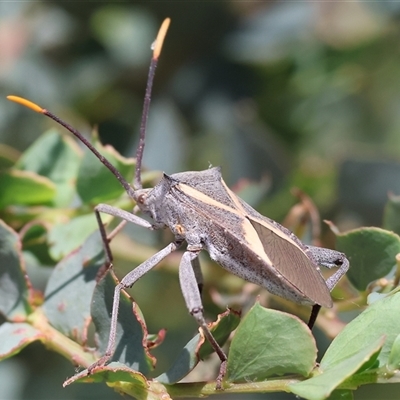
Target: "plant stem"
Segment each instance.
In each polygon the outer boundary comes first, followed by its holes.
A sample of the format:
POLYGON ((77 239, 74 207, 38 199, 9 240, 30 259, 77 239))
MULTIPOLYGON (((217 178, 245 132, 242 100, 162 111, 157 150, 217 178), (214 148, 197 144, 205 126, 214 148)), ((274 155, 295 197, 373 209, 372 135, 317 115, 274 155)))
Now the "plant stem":
POLYGON ((34 313, 30 314, 27 320, 31 325, 42 332, 46 338, 42 340, 46 347, 62 355, 76 365, 87 367, 96 361, 96 357, 91 353, 87 351, 80 345, 69 338, 51 326, 43 312, 40 308, 37 308, 34 313))

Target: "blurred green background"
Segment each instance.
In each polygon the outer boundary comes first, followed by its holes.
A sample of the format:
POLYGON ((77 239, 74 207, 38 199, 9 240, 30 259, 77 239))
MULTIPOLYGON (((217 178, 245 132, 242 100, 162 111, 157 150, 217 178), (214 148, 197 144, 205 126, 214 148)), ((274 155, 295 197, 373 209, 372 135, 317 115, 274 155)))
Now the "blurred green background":
MULTIPOLYGON (((144 162, 146 167, 171 173, 192 169, 205 169, 210 165, 222 165, 225 181, 234 188, 246 181, 261 182, 257 187, 244 193, 247 200, 265 214, 281 222, 295 200, 289 192, 294 185, 307 192, 317 204, 323 218, 332 219, 342 229, 365 225, 380 225, 388 191, 400 195, 400 3, 390 2, 219 2, 78 2, 0 2, 0 142, 22 151, 54 123, 4 99, 9 93, 26 97, 59 115, 86 134, 97 124, 103 143, 111 143, 125 155, 134 154, 150 55, 150 45, 162 20, 169 16, 172 20, 156 76, 144 162)), ((120 397, 101 385, 79 385, 61 389, 63 379, 73 374, 73 368, 58 355, 44 351, 40 344, 27 347, 21 355, 0 364, 0 399, 108 399, 120 397)), ((176 353, 196 331, 195 323, 188 316, 180 294, 177 280, 168 272, 159 272, 143 279, 135 292, 152 332, 167 326, 170 354, 176 353)), ((358 398, 375 398, 372 390, 363 388, 358 398)), ((331 234, 324 232, 326 246, 333 246, 331 234)), ((161 354, 160 369, 168 367, 161 354)), ((265 395, 258 398, 284 398, 277 395, 265 395)))

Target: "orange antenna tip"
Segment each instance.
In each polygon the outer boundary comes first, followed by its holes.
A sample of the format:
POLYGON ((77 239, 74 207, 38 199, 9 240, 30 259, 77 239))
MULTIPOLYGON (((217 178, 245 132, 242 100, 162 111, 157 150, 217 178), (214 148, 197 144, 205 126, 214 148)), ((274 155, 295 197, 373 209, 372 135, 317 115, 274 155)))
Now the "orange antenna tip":
POLYGON ((27 107, 38 113, 43 113, 44 109, 42 108, 38 105, 28 100, 17 96, 11 95, 7 96, 8 101, 9 100, 18 103, 27 107))
POLYGON ((152 46, 153 50, 153 59, 158 59, 160 55, 165 37, 170 24, 170 18, 166 18, 163 22, 160 28, 156 39, 152 46))

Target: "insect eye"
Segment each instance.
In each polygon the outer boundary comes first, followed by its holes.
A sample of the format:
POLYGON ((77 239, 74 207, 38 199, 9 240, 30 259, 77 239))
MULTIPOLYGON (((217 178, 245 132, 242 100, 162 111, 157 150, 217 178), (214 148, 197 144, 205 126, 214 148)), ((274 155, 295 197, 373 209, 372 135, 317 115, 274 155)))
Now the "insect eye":
POLYGON ((139 202, 137 203, 144 204, 146 196, 144 195, 146 194, 140 194, 138 197, 137 201, 139 202))

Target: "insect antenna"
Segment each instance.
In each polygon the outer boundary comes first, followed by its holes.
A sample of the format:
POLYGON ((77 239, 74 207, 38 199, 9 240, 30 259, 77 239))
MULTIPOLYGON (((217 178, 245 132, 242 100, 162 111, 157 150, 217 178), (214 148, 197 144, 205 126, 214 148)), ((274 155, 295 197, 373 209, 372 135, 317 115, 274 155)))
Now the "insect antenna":
POLYGON ((11 96, 7 96, 8 100, 16 102, 29 108, 36 112, 40 113, 50 118, 69 131, 83 143, 110 171, 118 180, 130 196, 134 192, 130 185, 116 168, 102 155, 98 151, 79 131, 55 115, 51 112, 28 100, 17 96, 9 95, 11 96))
POLYGON ((142 189, 141 172, 142 160, 144 151, 146 130, 151 98, 152 87, 156 69, 166 33, 170 23, 170 19, 168 18, 163 21, 156 39, 152 46, 153 52, 153 56, 150 64, 144 101, 142 115, 140 130, 139 142, 136 153, 136 164, 134 184, 135 189, 142 189))
POLYGON ((159 56, 161 52, 162 45, 171 19, 165 19, 160 29, 154 44, 153 55, 150 66, 144 102, 140 132, 139 144, 136 154, 136 167, 134 185, 134 189, 126 180, 116 168, 103 156, 99 152, 80 132, 51 112, 28 100, 20 97, 11 95, 6 98, 10 100, 25 106, 50 118, 69 131, 78 139, 98 158, 101 163, 107 167, 125 189, 129 196, 135 198, 134 194, 135 190, 142 188, 141 175, 141 168, 145 139, 145 135, 149 109, 151 98, 151 89, 159 56))

